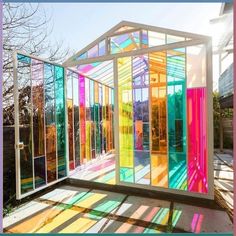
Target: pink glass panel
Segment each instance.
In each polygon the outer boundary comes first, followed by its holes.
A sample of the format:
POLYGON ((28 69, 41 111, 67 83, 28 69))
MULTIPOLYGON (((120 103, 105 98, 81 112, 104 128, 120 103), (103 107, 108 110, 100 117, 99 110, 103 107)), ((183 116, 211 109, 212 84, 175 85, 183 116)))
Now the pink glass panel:
POLYGON ((206 88, 192 88, 187 90, 187 111, 188 133, 188 190, 192 192, 206 193, 208 192, 207 173, 207 127, 206 118, 207 114, 206 107, 206 88))
POLYGON ((85 77, 83 76, 79 76, 79 81, 80 81, 79 85, 80 99, 80 126, 81 148, 80 153, 81 163, 83 163, 85 158, 86 158, 85 153, 85 146, 86 138, 85 121, 85 87, 85 77))

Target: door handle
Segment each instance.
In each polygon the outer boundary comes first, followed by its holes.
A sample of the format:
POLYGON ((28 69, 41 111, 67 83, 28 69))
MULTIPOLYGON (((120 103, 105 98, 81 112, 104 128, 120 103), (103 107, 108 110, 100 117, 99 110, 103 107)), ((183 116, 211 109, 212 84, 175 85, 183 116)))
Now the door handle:
POLYGON ((23 142, 18 142, 20 143, 16 144, 16 148, 21 150, 24 149, 24 145, 25 146, 23 142))

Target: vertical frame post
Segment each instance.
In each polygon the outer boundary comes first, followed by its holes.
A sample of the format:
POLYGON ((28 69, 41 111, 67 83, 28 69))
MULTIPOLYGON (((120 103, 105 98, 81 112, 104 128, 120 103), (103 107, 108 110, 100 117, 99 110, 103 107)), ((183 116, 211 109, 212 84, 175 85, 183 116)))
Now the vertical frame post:
POLYGON ((214 168, 213 164, 214 158, 214 152, 213 131, 213 102, 212 91, 213 93, 212 84, 212 40, 208 40, 206 44, 205 43, 206 49, 206 66, 207 72, 206 70, 207 76, 206 75, 207 81, 206 80, 207 89, 207 117, 207 123, 208 131, 207 135, 208 149, 208 193, 210 198, 214 200, 214 168))
POLYGON ((68 117, 67 113, 68 115, 67 98, 67 69, 68 68, 64 67, 64 94, 65 110, 65 131, 66 147, 66 152, 65 150, 66 158, 65 156, 66 162, 66 176, 69 176, 69 170, 70 172, 69 165, 69 151, 68 130, 68 117))
POLYGON ((113 63, 113 69, 114 77, 113 75, 114 83, 114 121, 115 119, 114 126, 114 132, 115 150, 115 179, 116 185, 120 183, 120 178, 119 174, 120 170, 120 163, 119 158, 120 160, 119 149, 119 105, 118 86, 118 67, 117 58, 114 58, 113 63))
POLYGON ((20 199, 21 193, 21 183, 20 164, 20 152, 19 145, 20 141, 19 130, 19 116, 18 97, 19 97, 18 92, 18 88, 17 69, 18 65, 17 60, 17 53, 18 52, 14 51, 13 56, 13 71, 14 87, 14 91, 13 89, 14 95, 14 113, 15 131, 15 165, 16 183, 16 199, 20 199))

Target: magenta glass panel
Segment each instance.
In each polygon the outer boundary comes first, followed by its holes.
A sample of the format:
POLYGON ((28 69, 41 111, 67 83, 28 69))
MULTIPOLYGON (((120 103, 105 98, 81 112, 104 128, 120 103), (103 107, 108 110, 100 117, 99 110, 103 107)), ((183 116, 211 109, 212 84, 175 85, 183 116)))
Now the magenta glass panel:
POLYGON ((86 113, 85 106, 85 77, 80 75, 79 78, 79 82, 80 82, 79 86, 80 98, 80 138, 81 136, 80 142, 81 140, 81 145, 80 154, 81 164, 83 163, 86 157, 85 154, 85 150, 86 136, 85 117, 86 113))
POLYGON ((208 192, 207 173, 207 132, 206 113, 207 115, 206 106, 206 88, 192 88, 187 90, 187 111, 188 133, 188 190, 192 192, 206 193, 208 192))

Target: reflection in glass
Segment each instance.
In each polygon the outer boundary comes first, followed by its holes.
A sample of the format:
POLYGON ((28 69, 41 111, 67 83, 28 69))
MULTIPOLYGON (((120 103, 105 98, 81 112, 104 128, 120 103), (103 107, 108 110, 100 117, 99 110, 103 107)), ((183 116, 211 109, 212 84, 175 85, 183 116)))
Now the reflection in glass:
POLYGON ((21 192, 22 194, 27 192, 33 190, 33 178, 32 145, 32 138, 31 119, 32 115, 31 102, 31 88, 30 71, 30 67, 31 59, 28 57, 22 55, 18 55, 18 71, 17 75, 18 79, 18 98, 19 104, 18 102, 19 116, 19 126, 20 126, 19 130, 20 142, 24 142, 24 149, 20 150, 20 158, 21 180, 21 192))
POLYGON ((35 187, 37 188, 46 184, 46 177, 45 160, 45 156, 43 156, 41 157, 35 158, 34 160, 34 164, 35 180, 35 187))
POLYGON ((207 128, 207 123, 205 113, 206 115, 206 88, 192 88, 187 90, 187 111, 188 127, 188 190, 192 192, 206 193, 208 192, 207 173, 207 128))
POLYGON ((149 54, 150 76, 150 81, 151 103, 151 136, 152 140, 151 151, 152 173, 152 185, 162 187, 168 187, 168 169, 167 146, 167 127, 166 106, 166 102, 167 98, 166 93, 166 52, 157 52, 149 54))
POLYGON ((31 73, 32 85, 32 92, 33 114, 33 129, 34 157, 42 156, 45 155, 45 151, 44 144, 45 143, 44 136, 45 131, 44 122, 44 94, 43 67, 43 63, 40 61, 32 59, 31 73))
POLYGON ((79 117, 79 92, 78 94, 79 88, 79 81, 78 74, 74 73, 73 74, 73 99, 74 123, 74 147, 75 153, 74 151, 75 158, 74 156, 75 162, 75 167, 79 166, 80 164, 80 134, 79 117))
POLYGON ((132 91, 132 61, 130 57, 125 58, 118 58, 118 98, 119 104, 118 102, 119 108, 119 139, 120 171, 120 181, 129 182, 134 182, 134 150, 133 127, 133 114, 132 91))
POLYGON ((132 62, 133 80, 133 110, 134 132, 134 149, 135 171, 135 182, 141 184, 150 184, 150 163, 149 140, 149 92, 148 63, 148 59, 147 55, 141 55, 143 56, 134 57, 132 62))
POLYGON ((46 130, 46 146, 47 168, 47 182, 49 183, 57 179, 56 172, 57 171, 56 164, 56 132, 55 111, 55 90, 54 83, 55 85, 54 74, 54 66, 50 64, 46 63, 44 65, 45 88, 45 108, 46 130))
POLYGON ((185 61, 185 48, 176 49, 167 51, 167 69, 168 91, 168 116, 169 154, 169 188, 187 190, 187 177, 186 154, 186 91, 186 84, 185 61))
POLYGON ((85 114, 86 116, 85 109, 85 77, 81 75, 79 77, 79 84, 80 102, 80 111, 79 109, 80 115, 80 139, 81 143, 80 152, 80 159, 82 165, 85 161, 86 157, 85 149, 86 137, 86 132, 85 118, 86 120, 85 114))
POLYGON ((56 125, 57 131, 56 129, 57 135, 57 155, 58 161, 57 165, 58 171, 58 178, 66 177, 66 136, 65 131, 66 133, 65 126, 65 105, 64 84, 64 68, 63 68, 59 66, 55 66, 55 87, 56 107, 56 125))

